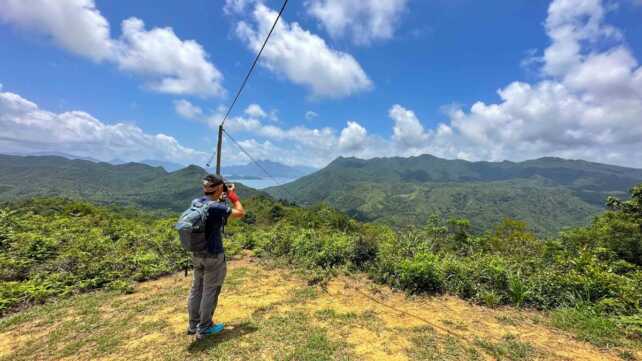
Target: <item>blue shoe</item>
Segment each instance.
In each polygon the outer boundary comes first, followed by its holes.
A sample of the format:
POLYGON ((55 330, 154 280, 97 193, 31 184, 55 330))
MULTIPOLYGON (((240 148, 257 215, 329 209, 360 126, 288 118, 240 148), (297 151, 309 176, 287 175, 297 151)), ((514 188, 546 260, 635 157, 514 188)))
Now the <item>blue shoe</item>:
POLYGON ((208 335, 218 334, 218 333, 222 332, 224 328, 224 324, 222 323, 216 323, 209 327, 209 328, 202 332, 197 333, 196 336, 197 339, 201 339, 208 335))

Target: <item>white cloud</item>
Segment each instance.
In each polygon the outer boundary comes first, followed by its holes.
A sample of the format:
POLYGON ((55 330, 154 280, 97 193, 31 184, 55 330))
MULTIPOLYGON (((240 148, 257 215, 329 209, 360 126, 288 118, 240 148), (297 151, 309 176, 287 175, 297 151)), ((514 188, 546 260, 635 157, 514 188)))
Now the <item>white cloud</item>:
MULTIPOLYGON (((261 65, 276 73, 284 76, 296 84, 304 86, 310 89, 313 96, 336 98, 348 96, 371 88, 373 84, 357 61, 349 54, 331 49, 322 38, 304 29, 296 22, 288 23, 282 18, 278 23, 262 55, 261 65)), ((252 14, 253 20, 250 22, 242 21, 238 23, 236 31, 238 35, 252 51, 258 52, 277 15, 278 14, 261 3, 257 3, 252 14)))
POLYGON ((393 140, 399 153, 406 149, 406 155, 428 153, 449 158, 460 158, 472 160, 521 160, 549 155, 590 160, 642 168, 642 69, 633 55, 621 42, 621 32, 603 22, 605 10, 601 2, 596 0, 556 0, 550 4, 546 26, 551 42, 540 61, 544 79, 535 83, 513 82, 497 92, 501 101, 493 105, 478 101, 468 109, 454 108, 449 111, 449 124, 440 124, 437 128, 425 131, 416 117, 394 106, 389 113, 395 122, 393 140))
POLYGON ((195 105, 184 99, 174 101, 175 111, 181 116, 188 119, 199 119, 203 114, 203 110, 199 107, 195 105))
POLYGON ((392 38, 407 4, 407 0, 311 0, 306 3, 308 13, 317 19, 330 35, 334 37, 349 35, 356 44, 367 44, 375 40, 383 40, 392 38))
POLYGON ((267 114, 260 106, 260 105, 253 103, 255 104, 251 104, 245 109, 244 113, 251 117, 258 118, 262 118, 267 116, 267 114))
POLYGON ((565 74, 573 67, 581 63, 583 57, 581 52, 583 43, 587 42, 594 43, 602 39, 619 39, 622 35, 617 29, 603 23, 605 12, 601 0, 555 0, 550 4, 545 25, 547 34, 553 43, 545 51, 543 72, 548 75, 557 76, 565 74))
POLYGON ((341 132, 338 142, 340 149, 346 152, 351 153, 362 150, 367 144, 367 132, 365 128, 356 122, 348 121, 347 126, 341 132))
POLYGON ((136 161, 147 159, 165 160, 184 164, 191 163, 203 165, 208 155, 197 150, 183 146, 173 137, 163 134, 148 134, 137 126, 123 123, 107 124, 82 111, 74 111, 55 113, 41 109, 34 103, 12 92, 1 92, 0 97, 0 127, 2 131, 0 138, 0 152, 28 153, 54 151, 95 158, 106 161, 118 158, 123 160, 136 161))
POLYGON ((399 105, 394 105, 389 111, 389 116, 394 120, 393 135, 393 140, 401 147, 402 151, 411 148, 418 148, 425 147, 428 136, 425 132, 423 127, 413 111, 406 109, 399 105))
POLYGON ((318 114, 316 112, 312 111, 306 111, 305 115, 305 119, 307 120, 311 120, 318 117, 318 114))
POLYGON ((379 156, 409 156, 428 153, 447 158, 499 161, 508 159, 517 161, 545 156, 556 156, 637 167, 642 167, 642 68, 633 54, 624 44, 621 32, 604 22, 604 6, 597 0, 558 0, 551 3, 546 28, 552 42, 539 61, 543 78, 536 83, 513 82, 498 91, 500 101, 496 103, 476 102, 467 109, 456 105, 446 108, 448 120, 432 128, 425 128, 416 113, 400 105, 392 105, 388 114, 392 121, 392 136, 386 140, 372 135, 360 124, 351 121, 339 132, 329 128, 323 131, 297 127, 289 129, 273 128, 267 129, 260 123, 249 131, 252 135, 273 140, 286 139, 292 142, 281 148, 295 161, 310 155, 314 158, 314 164, 321 165, 339 155, 353 155, 364 158, 379 156))
POLYGON ((237 14, 242 13, 245 11, 246 7, 253 3, 257 1, 258 0, 225 0, 225 3, 223 9, 226 14, 237 14))
POLYGON ((155 28, 147 31, 142 20, 135 18, 130 18, 123 21, 122 26, 122 36, 118 44, 118 49, 115 59, 121 69, 140 74, 153 79, 147 84, 151 89, 161 92, 175 94, 191 94, 205 96, 221 96, 224 92, 221 83, 223 76, 207 59, 207 54, 197 42, 192 40, 183 41, 177 37, 171 28, 155 28))
POLYGON ((60 46, 82 56, 88 57, 96 61, 103 60, 111 56, 113 49, 113 44, 110 38, 110 27, 108 22, 96 8, 93 0, 59 0, 55 1, 37 0, 0 0, 0 20, 47 34, 60 46))
POLYGON ((323 165, 339 155, 352 155, 364 158, 387 156, 410 156, 428 153, 447 158, 499 161, 504 160, 523 160, 546 156, 575 158, 642 168, 642 69, 632 52, 625 46, 621 32, 604 22, 604 6, 597 0, 558 0, 551 3, 545 28, 552 42, 537 63, 543 79, 534 83, 513 82, 498 90, 500 101, 496 103, 476 102, 467 109, 459 105, 444 107, 448 120, 430 128, 425 127, 416 113, 400 105, 393 105, 387 112, 392 122, 392 135, 385 139, 369 133, 363 125, 351 121, 340 131, 331 128, 313 129, 303 127, 283 128, 266 125, 253 118, 233 118, 228 125, 240 133, 262 139, 263 154, 288 163, 323 165))
POLYGON ((219 96, 225 93, 221 84, 223 76, 213 64, 209 62, 207 54, 196 41, 179 39, 170 27, 145 30, 143 21, 133 17, 122 21, 122 37, 116 40, 110 36, 110 24, 95 6, 94 0, 58 0, 54 1, 40 0, 0 0, 0 20, 50 36, 60 47, 95 61, 107 61, 117 64, 120 69, 138 74, 148 80, 147 87, 153 90, 165 93, 206 96, 219 96))

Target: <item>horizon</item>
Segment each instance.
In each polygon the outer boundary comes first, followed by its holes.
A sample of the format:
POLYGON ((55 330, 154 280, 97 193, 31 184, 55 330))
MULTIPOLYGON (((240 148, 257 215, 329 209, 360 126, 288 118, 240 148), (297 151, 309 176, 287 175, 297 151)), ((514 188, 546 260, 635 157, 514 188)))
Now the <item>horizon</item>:
MULTIPOLYGON (((319 171, 340 159, 355 159, 363 161, 376 161, 382 159, 400 159, 405 160, 427 156, 447 161, 463 161, 469 163, 492 163, 496 164, 503 163, 511 163, 516 164, 548 159, 575 162, 581 162, 625 168, 633 170, 642 170, 642 167, 632 167, 622 166, 615 164, 596 162, 583 159, 574 159, 551 156, 545 156, 517 161, 506 160, 496 161, 487 161, 483 160, 477 161, 471 161, 463 159, 451 159, 439 157, 432 154, 425 153, 406 157, 397 156, 365 158, 361 158, 353 156, 338 156, 323 167, 319 168, 308 166, 303 166, 309 168, 314 169, 313 173, 319 171)), ((9 154, 0 152, 0 155, 24 157, 56 157, 71 160, 87 161, 95 163, 105 163, 114 166, 129 164, 139 164, 147 166, 165 168, 161 165, 153 165, 146 162, 164 162, 152 159, 141 161, 129 161, 118 163, 114 163, 111 161, 105 161, 94 159, 80 158, 68 158, 71 154, 64 155, 56 154, 9 154)), ((198 167, 208 172, 208 169, 198 164, 190 163, 192 164, 176 164, 182 167, 172 171, 166 170, 169 174, 189 167, 198 167)), ((265 159, 257 159, 258 162, 270 162, 274 164, 291 168, 303 167, 299 165, 293 166, 265 159)), ((247 163, 238 164, 222 165, 221 168, 232 167, 255 166, 251 161, 247 163)), ((236 176, 245 176, 241 174, 232 174, 236 176)), ((298 177, 291 179, 298 179, 298 177)))
MULTIPOLYGON (((642 2, 631 0, 610 2, 599 0, 534 2, 523 0, 507 3, 429 3, 406 0, 364 1, 312 0, 289 4, 226 127, 253 156, 286 165, 323 167, 339 157, 367 159, 429 155, 451 160, 513 162, 552 157, 642 169, 642 37, 642 2)), ((215 5, 199 0, 187 4, 86 0, 15 2, 0 0, 0 50, 11 55, 0 60, 0 153, 58 152, 108 162, 118 159, 129 162, 154 161, 204 166, 215 147, 215 130, 281 2, 276 0, 228 0, 215 5), (61 25, 55 15, 63 13, 71 20, 61 25)), ((229 166, 251 162, 227 138, 223 142, 223 163, 229 166)))

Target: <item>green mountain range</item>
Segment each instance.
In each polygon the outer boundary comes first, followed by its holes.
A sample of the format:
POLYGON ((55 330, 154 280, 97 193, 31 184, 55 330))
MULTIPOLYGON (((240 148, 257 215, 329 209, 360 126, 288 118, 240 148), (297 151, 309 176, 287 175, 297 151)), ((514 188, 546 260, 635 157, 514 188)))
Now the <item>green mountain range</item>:
MULTIPOLYGON (((470 220, 474 230, 479 231, 489 228, 507 217, 526 221, 533 230, 544 235, 551 235, 563 228, 585 224, 602 210, 606 197, 610 195, 625 197, 628 189, 642 181, 642 170, 575 160, 544 158, 522 162, 469 162, 461 160, 447 160, 428 155, 406 158, 378 158, 367 160, 352 158, 338 158, 323 169, 285 185, 265 189, 272 196, 308 205, 324 202, 361 220, 388 224, 393 226, 424 225, 432 213, 447 218, 462 217, 470 220)), ((0 201, 46 195, 89 200, 100 203, 139 207, 160 212, 177 212, 186 208, 190 200, 200 195, 200 180, 207 171, 193 165, 174 172, 139 163, 113 164, 83 160, 72 160, 57 156, 18 156, 0 155, 0 201)), ((265 193, 238 184, 239 194, 244 197, 265 193)))
MULTIPOLYGON (((118 165, 102 162, 94 162, 86 160, 72 160, 58 156, 20 156, 0 155, 0 200, 24 199, 42 195, 91 200, 98 203, 140 207, 151 210, 178 212, 186 209, 191 200, 202 194, 200 179, 207 173, 204 169, 194 165, 172 172, 168 172, 160 166, 155 167, 138 163, 127 163, 118 165)), ((241 197, 253 196, 262 193, 237 183, 237 191, 241 197)))
POLYGON ((521 162, 475 162, 442 159, 429 155, 406 158, 376 158, 368 160, 340 157, 321 170, 282 186, 267 188, 266 191, 275 197, 291 200, 305 206, 323 201, 363 221, 372 221, 398 226, 425 224, 431 213, 449 218, 462 217, 469 219, 474 230, 483 230, 507 217, 526 221, 532 229, 541 234, 553 234, 563 228, 585 224, 602 210, 608 195, 623 196, 633 185, 642 182, 642 170, 589 162, 548 157, 521 162))

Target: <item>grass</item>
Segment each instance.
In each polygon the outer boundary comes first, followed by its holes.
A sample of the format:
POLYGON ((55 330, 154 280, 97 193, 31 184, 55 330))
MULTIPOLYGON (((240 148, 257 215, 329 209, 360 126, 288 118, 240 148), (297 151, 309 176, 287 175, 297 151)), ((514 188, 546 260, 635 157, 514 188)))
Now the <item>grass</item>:
POLYGON ((573 308, 561 308, 551 312, 551 324, 561 329, 573 332, 578 339, 589 342, 600 347, 612 347, 626 345, 632 342, 625 337, 625 334, 615 321, 600 315, 590 309, 590 308, 581 306, 573 308))
POLYGON ((489 341, 479 338, 474 342, 497 360, 531 360, 537 355, 534 347, 528 343, 519 340, 517 336, 511 334, 507 334, 498 342, 489 341))
MULTIPOLYGON (((33 307, 22 312, 0 319, 0 361, 69 359, 80 360, 104 359, 109 360, 290 360, 294 361, 319 360, 481 360, 490 357, 500 360, 561 359, 555 353, 559 345, 549 346, 550 338, 526 342, 519 338, 520 333, 539 334, 548 332, 550 321, 542 314, 543 323, 534 327, 531 323, 508 321, 527 319, 514 309, 507 316, 504 310, 482 309, 455 298, 410 297, 379 286, 375 296, 409 313, 417 314, 426 322, 411 318, 407 315, 383 306, 355 291, 339 277, 329 281, 326 288, 308 285, 308 278, 296 275, 287 269, 240 261, 230 261, 227 278, 215 317, 226 324, 224 332, 201 341, 185 334, 187 319, 185 303, 191 280, 180 274, 138 284, 130 295, 108 290, 83 294, 67 299, 33 307), (510 326, 510 334, 498 340, 494 332, 510 326)), ((584 344, 572 344, 569 348, 580 348, 592 360, 607 355, 635 361, 638 353, 622 349, 608 354, 584 344)), ((566 337, 555 333, 554 338, 566 337)))
POLYGON ((441 360, 445 361, 466 360, 483 360, 481 354, 476 348, 466 345, 466 343, 451 336, 441 336, 435 332, 433 328, 429 326, 422 326, 412 330, 411 341, 412 345, 408 352, 411 359, 416 360, 436 361, 441 360))

